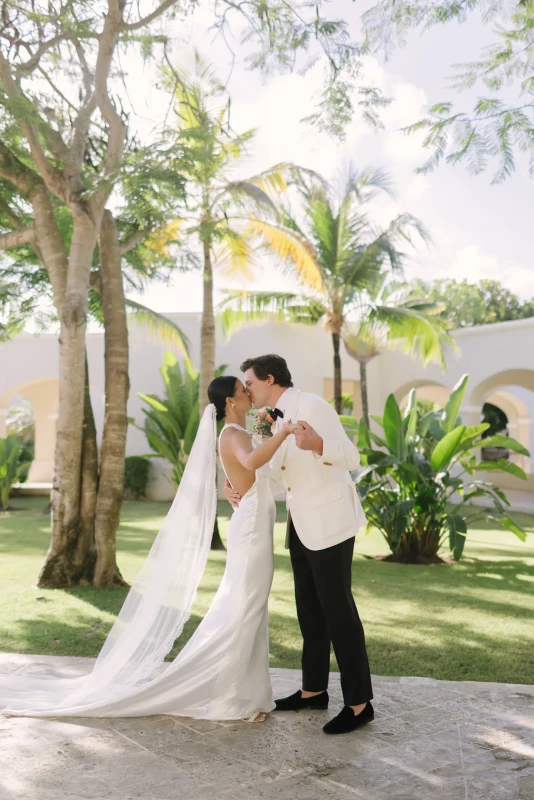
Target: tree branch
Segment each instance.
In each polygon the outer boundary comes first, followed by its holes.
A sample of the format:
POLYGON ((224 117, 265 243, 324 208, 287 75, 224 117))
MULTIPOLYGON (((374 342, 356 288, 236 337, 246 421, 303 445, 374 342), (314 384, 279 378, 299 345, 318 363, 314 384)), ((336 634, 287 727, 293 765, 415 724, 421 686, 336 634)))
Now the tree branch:
MULTIPOLYGON (((99 109, 109 128, 108 143, 104 163, 104 175, 109 177, 121 162, 126 132, 126 126, 111 100, 108 90, 108 82, 112 60, 122 23, 122 15, 124 8, 124 0, 108 0, 108 9, 100 41, 95 70, 95 98, 99 109)), ((109 188, 96 193, 91 202, 101 212, 109 193, 109 188)))
MULTIPOLYGON (((45 42, 42 42, 36 53, 32 55, 30 59, 16 66, 16 72, 30 72, 38 66, 42 57, 49 49, 67 38, 66 34, 62 33, 45 42)), ((29 46, 27 46, 28 51, 31 52, 29 46)))
POLYGON ((36 237, 36 231, 34 226, 31 225, 19 230, 10 231, 6 233, 0 233, 0 249, 6 250, 7 249, 18 247, 24 244, 34 244, 36 237))
POLYGON ((139 244, 143 242, 147 238, 151 231, 147 226, 145 228, 137 230, 123 241, 119 243, 119 249, 121 256, 122 256, 134 249, 139 244))
POLYGON ((148 25, 160 16, 171 7, 176 4, 177 0, 164 0, 160 6, 148 15, 133 23, 123 23, 121 27, 121 31, 135 31, 148 25))
POLYGON ((28 197, 35 184, 39 179, 38 175, 21 161, 0 141, 0 177, 9 181, 28 197))
MULTIPOLYGON (((30 147, 33 158, 39 171, 49 190, 62 200, 67 203, 67 187, 62 173, 49 162, 44 152, 34 125, 24 118, 23 114, 18 113, 17 120, 25 135, 30 147)), ((9 63, 0 51, 0 77, 9 96, 22 97, 30 102, 14 80, 9 63)), ((48 123, 41 119, 43 127, 48 128, 48 123)))

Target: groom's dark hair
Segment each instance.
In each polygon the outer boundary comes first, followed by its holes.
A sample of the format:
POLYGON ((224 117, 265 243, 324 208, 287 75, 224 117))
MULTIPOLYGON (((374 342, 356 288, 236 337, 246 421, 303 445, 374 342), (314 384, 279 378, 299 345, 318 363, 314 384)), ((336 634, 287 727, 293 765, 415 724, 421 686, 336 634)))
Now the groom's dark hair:
POLYGON ((260 380, 266 380, 269 375, 273 375, 274 383, 282 387, 293 387, 292 378, 284 358, 275 354, 268 354, 261 356, 245 360, 242 364, 240 368, 243 373, 250 369, 252 369, 256 377, 260 380))

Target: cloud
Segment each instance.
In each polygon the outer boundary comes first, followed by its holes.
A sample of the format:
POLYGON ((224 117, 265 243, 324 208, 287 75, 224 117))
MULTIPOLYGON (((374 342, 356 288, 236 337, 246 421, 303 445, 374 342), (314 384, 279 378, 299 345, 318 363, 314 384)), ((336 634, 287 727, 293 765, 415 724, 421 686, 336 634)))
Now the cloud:
POLYGON ((456 249, 454 240, 449 237, 446 232, 433 231, 434 247, 426 254, 410 265, 407 271, 407 278, 419 277, 425 280, 442 279, 467 280, 472 284, 484 279, 497 280, 524 300, 534 296, 534 270, 530 267, 509 261, 504 261, 496 255, 484 252, 479 244, 472 244, 456 249))

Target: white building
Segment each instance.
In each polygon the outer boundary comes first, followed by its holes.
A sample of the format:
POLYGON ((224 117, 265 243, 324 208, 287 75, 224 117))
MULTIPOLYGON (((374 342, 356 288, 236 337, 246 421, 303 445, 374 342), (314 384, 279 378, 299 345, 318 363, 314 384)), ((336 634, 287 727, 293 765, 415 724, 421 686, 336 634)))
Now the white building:
MULTIPOLYGON (((499 406, 508 416, 508 433, 534 452, 534 318, 461 330, 453 333, 461 351, 459 357, 451 357, 445 375, 437 366, 423 367, 407 357, 394 352, 385 352, 368 366, 369 399, 372 413, 381 413, 387 397, 392 391, 401 403, 413 386, 421 397, 442 403, 463 372, 471 376, 462 417, 467 424, 479 423, 483 403, 487 401, 499 406)), ((5 421, 10 405, 22 396, 32 403, 35 417, 36 451, 29 478, 29 484, 50 484, 52 480, 55 431, 58 401, 58 344, 56 336, 23 334, 0 346, 0 437, 5 435, 5 421)), ((227 374, 240 375, 239 365, 245 358, 269 352, 279 353, 287 359, 295 384, 304 389, 331 398, 333 362, 331 340, 322 329, 282 324, 244 328, 227 341, 219 333, 216 364, 228 364, 227 374)), ((142 404, 137 393, 163 393, 163 384, 159 371, 165 346, 153 339, 142 328, 134 326, 130 336, 130 374, 131 386, 128 415, 143 424, 142 404)), ((103 333, 90 333, 87 338, 92 402, 99 434, 102 430, 104 406, 104 376, 103 333)), ((516 509, 534 510, 534 478, 531 461, 522 457, 514 458, 530 474, 527 483, 508 475, 491 476, 506 491, 516 509)), ((343 351, 342 362, 344 383, 343 390, 355 397, 355 416, 360 417, 359 388, 359 365, 343 351)), ((193 363, 199 364, 200 314, 170 315, 191 338, 193 363)), ((156 460, 148 495, 154 499, 170 499, 174 489, 166 477, 166 465, 156 460)), ((150 453, 143 432, 130 425, 127 446, 127 455, 150 453)))

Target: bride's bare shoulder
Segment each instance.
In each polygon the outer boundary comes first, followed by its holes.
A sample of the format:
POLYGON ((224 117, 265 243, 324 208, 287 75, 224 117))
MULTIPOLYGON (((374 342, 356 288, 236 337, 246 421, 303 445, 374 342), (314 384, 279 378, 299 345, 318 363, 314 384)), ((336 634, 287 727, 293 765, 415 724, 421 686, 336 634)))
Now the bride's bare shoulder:
POLYGON ((219 441, 220 447, 233 449, 235 445, 250 441, 250 435, 243 429, 231 427, 230 426, 224 430, 224 437, 222 434, 219 441))

